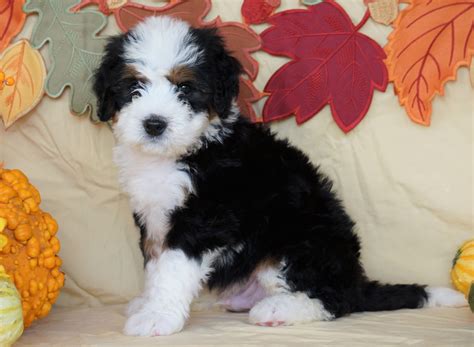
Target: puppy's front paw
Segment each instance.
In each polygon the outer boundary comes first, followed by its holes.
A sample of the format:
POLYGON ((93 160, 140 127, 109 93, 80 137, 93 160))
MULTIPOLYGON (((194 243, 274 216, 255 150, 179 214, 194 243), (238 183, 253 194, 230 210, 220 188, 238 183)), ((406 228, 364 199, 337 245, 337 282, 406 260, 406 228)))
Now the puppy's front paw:
POLYGON ((185 320, 177 315, 160 313, 152 310, 142 308, 137 312, 131 315, 127 320, 123 331, 125 335, 142 336, 162 336, 169 335, 181 331, 185 323, 185 320))
POLYGON ((145 301, 145 299, 141 296, 137 296, 129 302, 125 310, 125 313, 127 317, 129 317, 140 310, 144 305, 145 301))

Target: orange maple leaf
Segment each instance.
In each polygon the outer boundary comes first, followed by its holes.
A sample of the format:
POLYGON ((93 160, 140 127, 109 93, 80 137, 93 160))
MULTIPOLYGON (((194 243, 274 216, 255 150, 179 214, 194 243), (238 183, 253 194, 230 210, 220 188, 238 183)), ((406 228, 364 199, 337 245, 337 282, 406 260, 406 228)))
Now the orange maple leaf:
POLYGON ((432 108, 431 102, 436 94, 443 95, 445 82, 456 79, 456 72, 459 67, 469 65, 474 51, 474 0, 412 0, 411 5, 401 12, 394 24, 394 29, 385 48, 387 55, 386 63, 389 73, 389 80, 393 82, 401 104, 405 106, 408 114, 413 121, 425 125, 429 125, 432 108))
POLYGON ((26 15, 23 11, 22 7, 24 3, 24 0, 0 0, 0 51, 3 51, 8 45, 13 37, 17 35, 21 30, 25 21, 26 15))

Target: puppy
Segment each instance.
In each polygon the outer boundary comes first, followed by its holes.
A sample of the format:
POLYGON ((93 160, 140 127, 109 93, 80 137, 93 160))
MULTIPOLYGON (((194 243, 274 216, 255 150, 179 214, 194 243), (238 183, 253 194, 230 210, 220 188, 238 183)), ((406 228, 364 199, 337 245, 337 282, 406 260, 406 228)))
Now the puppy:
POLYGON ((136 222, 141 232, 140 246, 144 256, 146 281, 142 295, 129 304, 125 334, 146 336, 167 335, 181 331, 188 317, 191 303, 204 284, 222 294, 222 303, 231 311, 249 310, 250 323, 267 326, 286 325, 321 320, 330 320, 354 312, 417 308, 429 305, 465 305, 462 294, 445 288, 428 288, 418 285, 388 285, 369 280, 360 264, 360 242, 354 231, 354 224, 331 188, 331 181, 311 164, 307 156, 284 140, 278 140, 265 126, 252 124, 242 117, 236 105, 241 67, 226 49, 215 29, 195 29, 182 21, 165 16, 148 18, 128 33, 112 38, 108 44, 100 67, 95 74, 94 90, 98 99, 98 115, 102 121, 114 120, 113 131, 117 141, 114 151, 114 160, 118 166, 121 186, 129 195, 136 222))

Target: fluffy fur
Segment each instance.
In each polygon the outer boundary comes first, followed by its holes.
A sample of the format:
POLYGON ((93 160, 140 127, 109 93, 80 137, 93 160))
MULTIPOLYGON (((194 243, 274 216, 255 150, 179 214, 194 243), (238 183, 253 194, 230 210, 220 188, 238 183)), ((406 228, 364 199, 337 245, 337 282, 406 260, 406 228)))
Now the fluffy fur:
POLYGON ((459 305, 465 303, 461 295, 447 289, 426 289, 419 285, 388 285, 369 280, 360 263, 360 242, 354 231, 354 224, 333 191, 331 181, 311 164, 307 156, 284 140, 278 140, 265 126, 251 124, 240 115, 235 103, 238 92, 240 65, 226 50, 222 40, 214 29, 195 29, 183 22, 167 17, 151 17, 128 33, 112 38, 107 47, 102 63, 95 76, 94 89, 98 98, 99 118, 104 121, 112 120, 117 143, 114 153, 123 189, 129 194, 136 222, 141 232, 141 248, 145 257, 146 281, 143 294, 129 304, 125 333, 132 335, 167 335, 182 329, 189 314, 189 306, 203 284, 222 293, 224 305, 231 310, 250 310, 251 323, 270 326, 331 319, 354 312, 418 308, 426 305, 459 305))

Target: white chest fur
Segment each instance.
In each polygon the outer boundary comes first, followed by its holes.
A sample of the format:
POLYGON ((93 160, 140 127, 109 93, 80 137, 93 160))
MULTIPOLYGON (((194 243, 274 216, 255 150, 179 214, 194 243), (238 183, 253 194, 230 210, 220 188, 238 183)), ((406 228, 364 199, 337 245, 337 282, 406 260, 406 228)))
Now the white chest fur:
POLYGON ((165 236, 169 229, 169 212, 185 203, 186 198, 193 190, 191 179, 184 166, 171 159, 162 158, 144 153, 124 145, 117 145, 114 150, 114 160, 119 168, 119 180, 124 191, 129 194, 131 206, 134 212, 138 214, 147 227, 147 234, 148 240, 152 240, 154 245, 160 249, 155 249, 159 254, 161 250, 161 246, 165 236))

